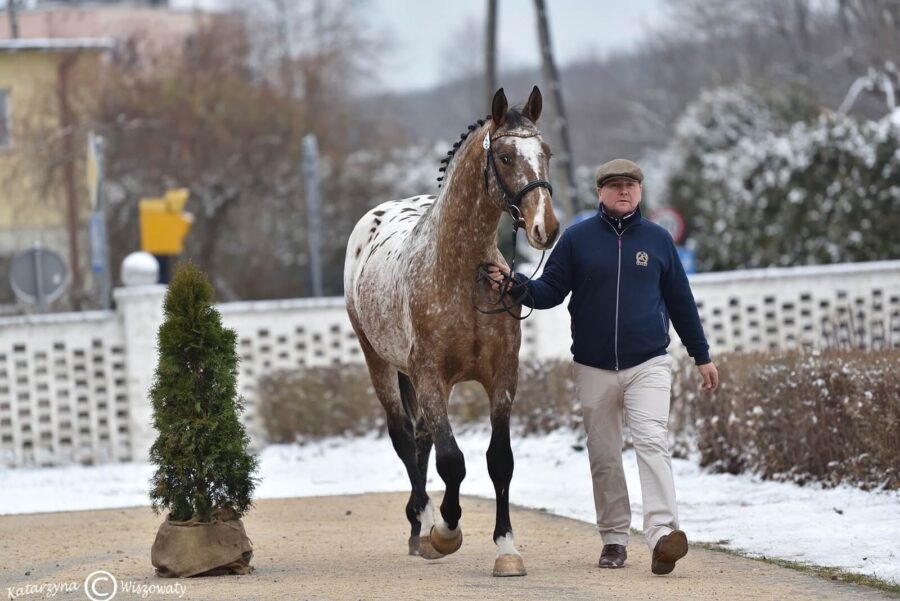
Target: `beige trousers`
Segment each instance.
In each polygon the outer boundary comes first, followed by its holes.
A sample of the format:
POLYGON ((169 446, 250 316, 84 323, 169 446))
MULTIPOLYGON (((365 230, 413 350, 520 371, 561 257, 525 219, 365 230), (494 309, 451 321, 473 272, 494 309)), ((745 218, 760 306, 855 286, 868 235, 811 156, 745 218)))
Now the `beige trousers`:
POLYGON ((631 520, 631 511, 622 460, 623 436, 623 416, 631 431, 638 464, 644 515, 643 528, 645 539, 652 551, 660 537, 679 528, 668 438, 668 422, 672 375, 672 359, 667 355, 654 358, 634 367, 617 371, 599 369, 575 363, 574 372, 577 397, 582 407, 591 469, 598 528, 604 544, 627 545, 631 520))

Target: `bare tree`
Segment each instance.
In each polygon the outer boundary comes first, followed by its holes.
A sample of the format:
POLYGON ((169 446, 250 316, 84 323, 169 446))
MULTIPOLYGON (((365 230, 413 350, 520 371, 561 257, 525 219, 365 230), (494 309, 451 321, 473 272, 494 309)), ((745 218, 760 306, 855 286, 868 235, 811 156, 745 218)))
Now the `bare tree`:
POLYGON ((248 24, 251 58, 254 70, 303 105, 305 114, 317 116, 309 120, 311 130, 321 139, 333 131, 335 144, 329 150, 346 153, 354 149, 345 126, 354 120, 350 115, 355 109, 352 100, 376 80, 381 53, 379 49, 384 42, 366 23, 367 2, 360 0, 327 1, 323 0, 256 0, 240 4, 248 24))

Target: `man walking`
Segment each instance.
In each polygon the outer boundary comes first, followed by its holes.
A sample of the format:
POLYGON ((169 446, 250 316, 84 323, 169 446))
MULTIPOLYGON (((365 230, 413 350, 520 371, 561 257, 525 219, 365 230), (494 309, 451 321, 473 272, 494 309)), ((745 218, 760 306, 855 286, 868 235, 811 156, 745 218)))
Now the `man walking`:
MULTIPOLYGON (((630 427, 638 462, 644 513, 643 533, 652 553, 652 573, 669 574, 688 550, 686 534, 679 529, 667 429, 673 363, 667 352, 670 319, 702 375, 704 389, 711 392, 718 386, 718 374, 710 356, 693 295, 672 238, 665 229, 642 218, 639 206, 642 198, 643 172, 634 162, 619 158, 601 166, 595 174, 600 205, 597 215, 568 228, 557 243, 540 278, 532 280, 517 272, 511 292, 516 300, 539 310, 556 306, 571 292, 568 308, 571 316, 576 393, 583 410, 598 526, 604 544, 598 564, 603 568, 621 568, 625 564, 631 514, 622 461, 622 416, 630 427)), ((488 271, 497 289, 509 270, 493 265, 488 271)))

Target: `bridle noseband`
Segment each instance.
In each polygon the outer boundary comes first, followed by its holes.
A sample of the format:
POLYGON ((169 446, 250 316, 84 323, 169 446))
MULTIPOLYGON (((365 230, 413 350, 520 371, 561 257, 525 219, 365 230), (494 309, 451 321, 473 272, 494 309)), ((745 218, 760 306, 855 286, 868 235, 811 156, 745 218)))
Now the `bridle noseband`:
MULTIPOLYGON (((520 210, 520 204, 525 195, 532 190, 541 187, 546 188, 552 196, 552 186, 549 181, 541 179, 530 181, 515 194, 511 192, 504 182, 497 169, 492 148, 491 141, 504 137, 517 137, 524 138, 535 137, 539 134, 520 134, 509 132, 491 138, 489 129, 485 135, 482 145, 486 155, 486 160, 483 173, 485 190, 487 190, 489 173, 492 173, 502 193, 506 211, 512 219, 512 258, 509 269, 511 274, 514 273, 516 261, 516 238, 518 229, 526 226, 520 210)), ((518 316, 513 311, 514 304, 508 304, 506 299, 514 282, 513 278, 504 276, 504 281, 499 293, 499 297, 494 301, 489 300, 485 287, 490 285, 491 280, 487 270, 490 264, 481 264, 476 279, 476 285, 473 289, 473 305, 477 311, 486 314, 506 313, 518 320, 525 320, 533 311, 533 307, 525 316, 518 316), (475 289, 479 289, 482 302, 495 308, 481 309, 475 299, 475 289)), ((543 251, 539 263, 531 277, 533 278, 543 263, 546 251, 543 251)))

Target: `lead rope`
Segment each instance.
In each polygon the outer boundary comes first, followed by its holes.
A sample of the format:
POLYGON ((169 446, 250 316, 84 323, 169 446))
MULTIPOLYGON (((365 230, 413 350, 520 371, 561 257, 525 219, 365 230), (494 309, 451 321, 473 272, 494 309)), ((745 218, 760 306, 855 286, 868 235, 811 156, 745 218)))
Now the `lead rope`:
MULTIPOLYGON (((534 312, 533 298, 526 286, 522 299, 528 298, 529 311, 524 315, 517 315, 513 312, 516 302, 511 300, 511 290, 513 286, 518 284, 512 275, 508 276, 502 273, 503 282, 495 300, 491 299, 492 285, 493 281, 488 272, 488 268, 493 265, 489 263, 483 263, 479 266, 472 292, 472 301, 474 309, 483 314, 495 314, 506 313, 515 319, 521 321, 529 317, 534 312), (483 304, 494 308, 484 309, 479 306, 475 295, 483 304)), ((516 235, 518 227, 514 226, 513 231, 513 256, 510 267, 510 274, 514 274, 516 254, 516 235)), ((546 251, 542 251, 541 258, 533 273, 528 279, 532 279, 540 269, 544 261, 546 251)))
MULTIPOLYGON (((472 292, 472 304, 476 311, 487 315, 506 313, 515 319, 521 321, 529 317, 533 312, 533 297, 526 287, 522 299, 528 298, 529 312, 520 316, 513 312, 516 302, 512 300, 510 291, 514 285, 518 285, 514 278, 517 253, 517 231, 525 223, 517 206, 524 194, 537 187, 546 187, 552 192, 552 186, 545 180, 536 180, 527 184, 513 197, 498 173, 491 148, 490 132, 488 130, 483 141, 483 147, 486 153, 486 162, 484 172, 484 186, 488 188, 488 168, 492 171, 504 198, 506 209, 512 220, 512 238, 513 252, 509 271, 511 275, 502 274, 503 282, 495 300, 491 298, 492 280, 488 272, 491 263, 483 263, 479 266, 472 292), (478 303, 479 298, 482 304, 492 308, 483 309, 478 303)), ((541 258, 533 273, 528 279, 532 279, 540 269, 544 262, 546 251, 542 251, 541 258)))

